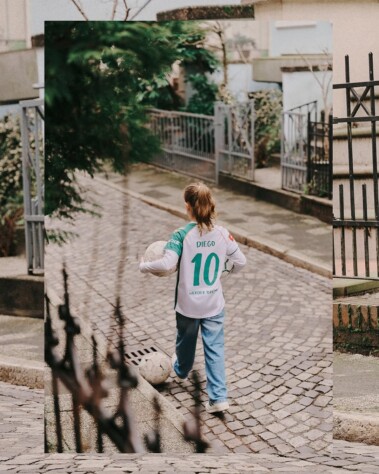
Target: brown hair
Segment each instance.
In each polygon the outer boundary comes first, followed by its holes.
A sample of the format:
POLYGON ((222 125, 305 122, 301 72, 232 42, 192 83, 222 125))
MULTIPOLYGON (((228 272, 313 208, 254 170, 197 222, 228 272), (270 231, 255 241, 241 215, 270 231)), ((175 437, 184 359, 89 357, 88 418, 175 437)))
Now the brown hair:
POLYGON ((192 213, 196 220, 201 234, 204 226, 210 231, 213 227, 213 221, 215 217, 215 203, 210 190, 205 184, 198 182, 199 183, 194 183, 187 186, 184 191, 184 201, 190 205, 192 213))

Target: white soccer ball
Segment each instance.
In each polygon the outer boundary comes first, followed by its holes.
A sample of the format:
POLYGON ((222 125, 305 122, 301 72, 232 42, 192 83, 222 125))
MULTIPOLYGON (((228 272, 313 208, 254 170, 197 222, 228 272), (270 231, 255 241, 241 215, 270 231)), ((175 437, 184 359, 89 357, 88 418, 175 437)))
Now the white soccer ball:
MULTIPOLYGON (((162 258, 164 254, 164 248, 167 243, 166 241, 156 241, 151 244, 146 250, 144 256, 144 262, 152 262, 158 260, 162 258)), ((151 272, 151 273, 157 276, 167 276, 173 273, 177 270, 177 266, 167 271, 151 272)))
POLYGON ((160 352, 155 352, 148 354, 142 358, 139 364, 139 371, 143 378, 148 382, 154 385, 160 384, 166 381, 169 376, 171 372, 171 363, 170 358, 166 355, 160 352))
POLYGON ((234 266, 233 262, 232 262, 228 259, 226 259, 224 263, 224 267, 221 274, 221 277, 224 278, 231 274, 232 273, 234 266))

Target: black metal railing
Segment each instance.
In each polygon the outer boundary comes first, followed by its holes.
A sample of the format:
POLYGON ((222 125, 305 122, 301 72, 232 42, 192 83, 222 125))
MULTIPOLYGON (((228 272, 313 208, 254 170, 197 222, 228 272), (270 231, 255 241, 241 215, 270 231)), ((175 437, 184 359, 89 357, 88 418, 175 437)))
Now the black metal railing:
MULTIPOLYGON (((91 415, 97 430, 96 452, 104 453, 104 436, 108 437, 121 453, 137 453, 146 452, 137 432, 133 408, 129 400, 129 391, 138 386, 138 377, 133 367, 127 364, 125 359, 124 334, 125 319, 118 298, 115 306, 114 315, 117 323, 113 337, 113 346, 108 346, 107 363, 117 373, 118 401, 114 414, 105 407, 104 401, 109 395, 106 378, 99 364, 96 338, 92 337, 92 364, 84 371, 74 340, 81 333, 80 323, 77 317, 73 316, 70 309, 67 279, 67 274, 64 268, 63 272, 64 284, 64 302, 58 308, 59 317, 64 323, 64 351, 58 348, 60 341, 57 333, 54 329, 49 298, 46 295, 45 344, 45 359, 51 370, 52 378, 52 391, 54 415, 54 443, 49 441, 45 418, 45 452, 55 451, 61 454, 64 450, 64 430, 69 430, 68 437, 74 436, 76 452, 81 453, 88 450, 82 436, 82 408, 91 415), (62 383, 71 396, 72 406, 73 426, 63 424, 59 387, 62 383)), ((194 444, 194 451, 201 453, 207 451, 208 443, 201 437, 200 418, 200 381, 195 371, 193 375, 195 407, 193 419, 184 423, 184 439, 194 444)), ((154 401, 155 417, 154 431, 144 436, 145 446, 150 452, 161 453, 161 431, 160 427, 161 409, 157 397, 154 401)))
POLYGON ((332 115, 329 116, 328 121, 325 121, 325 115, 321 114, 321 121, 313 121, 311 117, 311 113, 308 114, 307 149, 307 181, 308 193, 314 195, 321 197, 326 197, 332 200, 332 190, 333 180, 332 176, 333 166, 333 158, 332 135, 333 131, 332 122, 332 115))
POLYGON ((332 120, 331 115, 326 122, 324 112, 318 114, 317 101, 313 101, 283 112, 282 119, 281 162, 282 188, 291 191, 303 194, 305 193, 332 199, 332 120))
MULTIPOLYGON (((333 274, 339 277, 368 278, 379 279, 379 208, 378 185, 377 152, 377 135, 376 124, 379 119, 377 115, 375 102, 376 94, 375 88, 379 85, 379 81, 374 79, 373 53, 369 53, 368 57, 369 73, 369 81, 350 82, 350 72, 349 55, 345 56, 345 83, 335 84, 333 89, 345 91, 346 109, 346 117, 334 117, 333 124, 346 124, 346 142, 347 166, 346 179, 347 183, 342 182, 338 185, 333 222, 333 274), (365 155, 366 163, 360 163, 360 171, 355 170, 358 166, 354 154, 358 146, 356 140, 369 140, 369 149, 365 155), (368 129, 362 128, 366 124, 370 125, 368 129)), ((359 152, 362 156, 362 150, 367 150, 363 147, 359 152)))

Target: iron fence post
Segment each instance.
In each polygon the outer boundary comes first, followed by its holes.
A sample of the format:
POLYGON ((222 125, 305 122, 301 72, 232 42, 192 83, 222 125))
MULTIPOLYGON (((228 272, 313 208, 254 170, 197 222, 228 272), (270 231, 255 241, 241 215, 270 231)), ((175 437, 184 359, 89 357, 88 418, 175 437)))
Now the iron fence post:
POLYGON ((311 183, 313 172, 312 174, 311 163, 311 114, 309 111, 307 114, 307 183, 308 185, 311 183))
POLYGON ((215 147, 215 182, 217 186, 219 184, 220 162, 220 155, 222 135, 222 130, 223 126, 222 121, 223 117, 221 111, 221 102, 216 102, 214 106, 214 125, 215 147))

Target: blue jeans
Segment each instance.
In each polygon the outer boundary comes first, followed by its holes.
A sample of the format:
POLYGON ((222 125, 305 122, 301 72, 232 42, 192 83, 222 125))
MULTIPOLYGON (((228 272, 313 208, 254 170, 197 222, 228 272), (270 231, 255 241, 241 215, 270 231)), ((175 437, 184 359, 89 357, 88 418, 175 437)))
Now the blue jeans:
POLYGON ((176 350, 177 360, 174 365, 174 369, 177 375, 181 378, 186 378, 193 366, 199 329, 200 326, 204 349, 207 384, 206 386, 209 399, 212 402, 219 402, 227 400, 227 395, 224 356, 224 310, 216 316, 202 319, 197 319, 186 317, 176 312, 177 331, 176 350))

